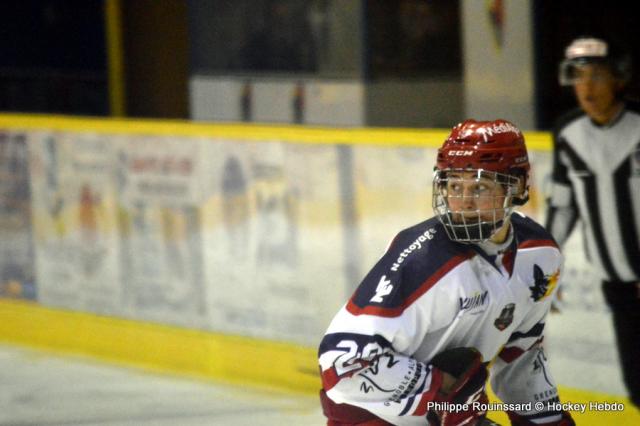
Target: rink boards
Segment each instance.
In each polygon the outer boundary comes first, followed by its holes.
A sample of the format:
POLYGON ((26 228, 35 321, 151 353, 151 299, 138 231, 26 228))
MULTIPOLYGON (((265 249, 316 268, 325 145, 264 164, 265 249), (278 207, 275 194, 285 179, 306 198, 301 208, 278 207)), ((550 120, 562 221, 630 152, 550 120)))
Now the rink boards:
MULTIPOLYGON (((315 392, 318 386, 315 348, 330 320, 397 231, 431 216, 431 178, 436 149, 446 137, 447 130, 367 129, 332 129, 246 125, 222 125, 164 121, 126 121, 44 116, 0 115, 0 192, 0 229, 4 239, 0 249, 0 339, 62 351, 78 352, 111 360, 194 375, 315 392)), ((580 234, 568 242, 565 312, 549 321, 547 338, 559 366, 556 376, 563 386, 623 395, 606 307, 581 252, 580 234), (574 354, 563 346, 580 348, 582 368, 602 375, 595 385, 561 363, 574 366, 574 354), (586 334, 580 324, 589 317, 595 328, 586 334)), ((525 132, 533 169, 531 201, 522 211, 542 222, 550 165, 550 136, 545 132, 525 132)))

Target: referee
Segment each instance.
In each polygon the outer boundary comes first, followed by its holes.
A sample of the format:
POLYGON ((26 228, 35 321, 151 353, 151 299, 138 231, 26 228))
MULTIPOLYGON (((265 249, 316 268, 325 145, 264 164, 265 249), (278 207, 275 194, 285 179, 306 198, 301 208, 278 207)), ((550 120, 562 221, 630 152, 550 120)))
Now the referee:
POLYGON ((588 258, 600 275, 605 299, 612 311, 618 349, 625 383, 633 403, 640 408, 640 108, 624 100, 625 89, 631 76, 631 56, 604 38, 580 37, 567 46, 559 71, 560 85, 572 86, 579 108, 563 116, 554 130, 552 192, 548 204, 546 227, 562 246, 579 218, 582 222, 588 258))

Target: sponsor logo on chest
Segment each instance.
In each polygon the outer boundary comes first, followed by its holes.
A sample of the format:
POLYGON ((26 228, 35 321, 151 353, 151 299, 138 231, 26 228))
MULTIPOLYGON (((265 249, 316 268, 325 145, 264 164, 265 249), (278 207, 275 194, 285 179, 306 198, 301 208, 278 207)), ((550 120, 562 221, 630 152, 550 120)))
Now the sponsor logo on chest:
POLYGON ((469 297, 460 297, 459 300, 460 307, 460 311, 470 311, 474 309, 485 305, 488 301, 488 291, 481 292, 483 293, 477 292, 473 295, 469 297))

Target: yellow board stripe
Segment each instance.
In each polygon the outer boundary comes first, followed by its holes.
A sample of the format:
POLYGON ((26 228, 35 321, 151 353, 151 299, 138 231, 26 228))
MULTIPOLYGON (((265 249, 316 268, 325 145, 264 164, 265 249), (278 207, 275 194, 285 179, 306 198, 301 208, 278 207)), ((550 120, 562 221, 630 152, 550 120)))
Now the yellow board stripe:
MULTIPOLYGON (((129 120, 109 118, 84 118, 64 116, 10 114, 0 114, 0 127, 16 129, 84 132, 122 134, 205 137, 215 137, 258 142, 263 141, 267 142, 277 140, 296 143, 331 144, 339 143, 344 144, 382 146, 394 147, 399 146, 430 147, 435 148, 440 146, 449 134, 449 129, 350 128, 327 128, 293 125, 289 126, 258 124, 214 124, 177 120, 129 120)), ((547 151, 551 149, 551 135, 546 132, 525 132, 528 149, 547 151)))
POLYGON ((315 350, 291 344, 207 332, 65 310, 47 308, 33 303, 0 299, 0 340, 57 352, 85 355, 112 362, 141 367, 159 372, 179 374, 219 380, 232 383, 271 387, 307 393, 316 392, 320 387, 315 350))
MULTIPOLYGON (((286 343, 206 332, 64 310, 43 307, 34 303, 0 298, 0 340, 60 353, 85 355, 113 363, 145 368, 156 372, 186 375, 198 378, 316 395, 320 385, 317 369, 316 349, 286 343)), ((640 425, 640 413, 623 397, 582 390, 560 387, 560 397, 563 402, 581 403, 602 402, 620 402, 626 408, 621 412, 588 410, 584 413, 571 412, 578 425, 614 424, 619 425, 640 425)), ((507 416, 502 412, 490 412, 489 417, 501 424, 509 424, 507 416)), ((490 400, 494 403, 497 399, 490 391, 490 400)))

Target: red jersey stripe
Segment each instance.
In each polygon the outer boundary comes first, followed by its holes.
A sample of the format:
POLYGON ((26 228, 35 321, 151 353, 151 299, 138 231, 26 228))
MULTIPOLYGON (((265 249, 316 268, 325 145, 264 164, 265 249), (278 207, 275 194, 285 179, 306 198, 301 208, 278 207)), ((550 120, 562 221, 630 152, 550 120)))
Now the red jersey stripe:
POLYGON ((518 245, 518 248, 522 249, 540 247, 551 247, 558 248, 558 246, 555 241, 554 241, 550 239, 545 239, 541 240, 527 240, 518 245))
POLYGON ((368 305, 362 308, 358 306, 353 302, 353 298, 349 300, 346 307, 347 311, 354 315, 372 315, 384 317, 396 317, 401 315, 407 307, 424 294, 445 275, 461 263, 470 258, 472 255, 467 254, 455 256, 448 261, 418 287, 400 306, 392 308, 388 308, 381 306, 374 306, 368 305))

